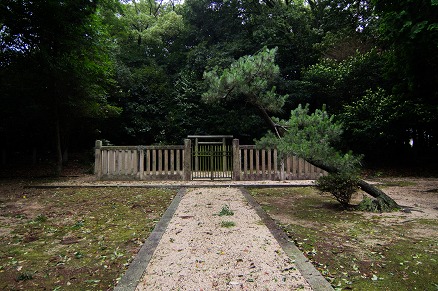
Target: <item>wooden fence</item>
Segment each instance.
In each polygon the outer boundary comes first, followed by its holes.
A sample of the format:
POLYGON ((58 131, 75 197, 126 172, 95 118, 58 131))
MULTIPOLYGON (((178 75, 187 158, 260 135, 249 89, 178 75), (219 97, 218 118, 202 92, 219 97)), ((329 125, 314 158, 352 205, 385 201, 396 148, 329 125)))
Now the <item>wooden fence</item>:
POLYGON ((311 179, 316 179, 321 176, 326 174, 326 172, 312 165, 303 159, 295 156, 289 156, 282 161, 278 159, 277 150, 275 149, 257 149, 255 145, 241 145, 240 147, 241 175, 241 180, 288 180, 311 179))
MULTIPOLYGON (((98 180, 190 180, 200 177, 192 158, 193 151, 190 139, 186 139, 184 145, 176 146, 102 146, 102 141, 96 141, 95 154, 95 174, 98 180)), ((231 180, 283 180, 306 179, 315 179, 326 173, 320 169, 297 157, 291 156, 279 161, 276 149, 258 149, 253 145, 239 145, 239 140, 234 138, 232 148, 232 168, 225 167, 227 171, 232 171, 231 180)), ((211 175, 211 177, 224 177, 220 175, 211 175)))

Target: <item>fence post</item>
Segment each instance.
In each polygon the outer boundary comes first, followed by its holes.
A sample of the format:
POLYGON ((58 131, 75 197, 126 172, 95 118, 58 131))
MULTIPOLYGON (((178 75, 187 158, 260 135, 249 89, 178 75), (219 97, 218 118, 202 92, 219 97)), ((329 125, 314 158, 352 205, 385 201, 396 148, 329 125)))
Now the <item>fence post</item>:
POLYGON ((191 150, 191 140, 189 139, 185 139, 184 142, 184 161, 183 170, 184 180, 186 181, 190 181, 191 179, 191 157, 192 159, 191 150))
POLYGON ((233 139, 233 145, 232 149, 233 153, 233 174, 232 176, 234 181, 240 181, 241 179, 241 163, 240 154, 239 139, 233 139))
POLYGON ((101 153, 102 141, 100 140, 96 140, 95 145, 95 168, 94 172, 98 180, 99 179, 100 181, 102 174, 102 157, 101 153))
POLYGON ((279 180, 282 181, 286 180, 285 173, 285 160, 283 156, 282 156, 280 160, 280 167, 279 176, 279 180))
POLYGON ((144 148, 140 147, 138 147, 139 155, 139 180, 143 180, 144 176, 144 148))

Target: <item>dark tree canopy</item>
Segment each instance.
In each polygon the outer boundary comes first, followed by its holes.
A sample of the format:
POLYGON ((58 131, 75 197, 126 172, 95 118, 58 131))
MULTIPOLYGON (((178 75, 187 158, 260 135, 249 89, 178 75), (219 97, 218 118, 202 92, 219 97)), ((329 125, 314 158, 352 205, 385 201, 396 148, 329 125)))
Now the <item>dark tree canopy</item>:
MULTIPOLYGON (((59 172, 62 152, 89 149, 97 138, 120 144, 180 143, 187 134, 231 134, 250 143, 273 127, 264 121, 273 115, 281 119, 289 118, 288 113, 300 104, 309 104, 310 111, 326 105, 327 112, 344 125, 342 149, 365 154, 364 163, 398 162, 407 163, 435 162, 438 155, 438 74, 436 68, 438 64, 438 2, 428 0, 413 1, 355 0, 218 1, 198 0, 179 1, 57 0, 36 1, 24 0, 3 0, 0 5, 0 132, 2 139, 2 165, 13 160, 12 151, 27 151, 27 141, 32 140, 32 148, 39 153, 47 152, 57 163, 59 172), (259 104, 243 90, 235 91, 223 86, 227 102, 204 103, 202 95, 212 90, 211 81, 222 76, 231 65, 265 50, 275 50, 275 80, 263 75, 259 81, 270 83, 262 93, 275 98, 259 104), (274 112, 267 105, 283 108, 274 112), (246 95, 246 102, 240 102, 242 95, 246 95), (282 101, 280 106, 270 101, 282 101)), ((245 72, 241 70, 233 82, 243 78, 245 72)), ((218 88, 229 81, 222 79, 218 88)))

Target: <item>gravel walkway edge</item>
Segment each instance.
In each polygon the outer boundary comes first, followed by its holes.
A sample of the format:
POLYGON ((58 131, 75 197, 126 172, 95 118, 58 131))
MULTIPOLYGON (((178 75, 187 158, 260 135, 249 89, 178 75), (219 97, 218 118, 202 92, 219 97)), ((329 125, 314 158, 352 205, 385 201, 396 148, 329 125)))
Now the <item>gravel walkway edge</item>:
POLYGON ((271 233, 278 242, 284 251, 291 259, 295 260, 296 267, 307 281, 313 290, 317 291, 334 290, 331 285, 302 253, 293 242, 290 241, 287 235, 275 222, 271 217, 269 217, 259 204, 249 193, 246 189, 242 188, 241 190, 244 196, 268 228, 271 233))
POLYGON ((186 192, 186 188, 181 188, 178 192, 156 226, 139 251, 123 276, 114 289, 114 291, 134 291, 141 280, 148 264, 161 238, 174 214, 181 200, 186 192))
MULTIPOLYGON (((185 188, 180 189, 168 208, 138 253, 117 285, 114 289, 116 291, 134 291, 141 280, 148 264, 151 259, 156 248, 160 240, 176 210, 187 189, 185 188)), ((257 202, 244 187, 238 187, 248 202, 254 209, 274 237, 288 256, 295 261, 296 267, 307 281, 313 290, 322 291, 334 289, 332 287, 319 272, 287 236, 266 213, 257 202)))

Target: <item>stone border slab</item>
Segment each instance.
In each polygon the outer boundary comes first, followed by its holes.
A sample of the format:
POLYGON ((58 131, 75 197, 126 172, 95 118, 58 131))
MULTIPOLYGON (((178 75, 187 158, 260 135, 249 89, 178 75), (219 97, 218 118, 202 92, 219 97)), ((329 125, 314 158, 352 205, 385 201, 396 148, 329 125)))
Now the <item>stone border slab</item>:
POLYGON ((176 189, 199 188, 224 188, 228 187, 237 188, 284 188, 307 187, 311 187, 316 186, 312 183, 300 184, 256 184, 231 184, 230 185, 224 184, 192 184, 194 185, 186 184, 162 184, 132 185, 127 184, 119 185, 110 184, 108 185, 103 184, 93 185, 58 185, 54 184, 50 185, 27 185, 22 188, 44 189, 59 188, 161 188, 176 189))
POLYGON ((176 210, 182 198, 186 192, 186 189, 180 189, 163 215, 137 254, 127 270, 119 282, 114 289, 116 291, 134 291, 141 280, 145 270, 160 240, 176 210))
POLYGON ((240 188, 243 194, 251 206, 255 209, 257 213, 273 235, 288 256, 295 261, 297 268, 311 286, 313 290, 319 291, 334 290, 330 284, 312 264, 296 246, 293 242, 291 242, 286 234, 274 221, 271 217, 269 217, 259 204, 250 194, 245 188, 240 188))

